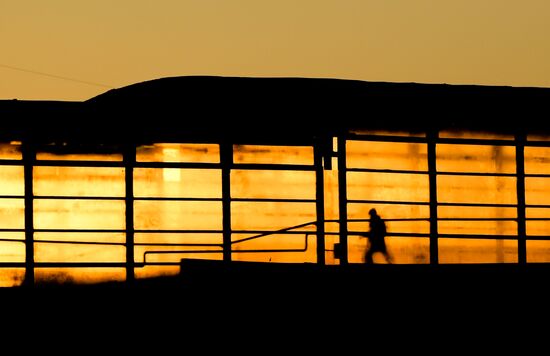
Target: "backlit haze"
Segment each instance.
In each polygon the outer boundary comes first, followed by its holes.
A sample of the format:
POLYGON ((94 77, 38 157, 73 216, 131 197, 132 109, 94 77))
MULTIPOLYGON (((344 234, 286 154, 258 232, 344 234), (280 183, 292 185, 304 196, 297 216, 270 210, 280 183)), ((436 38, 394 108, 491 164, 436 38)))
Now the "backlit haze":
POLYGON ((375 81, 529 86, 550 87, 550 2, 543 0, 479 0, 449 1, 427 0, 289 0, 267 1, 245 0, 116 0, 25 0, 17 1, 1 0, 0 5, 0 99, 85 100, 109 89, 160 77, 186 75, 331 77, 375 81), (75 79, 83 82, 64 80, 56 77, 75 79), (106 86, 82 83, 89 82, 106 86))

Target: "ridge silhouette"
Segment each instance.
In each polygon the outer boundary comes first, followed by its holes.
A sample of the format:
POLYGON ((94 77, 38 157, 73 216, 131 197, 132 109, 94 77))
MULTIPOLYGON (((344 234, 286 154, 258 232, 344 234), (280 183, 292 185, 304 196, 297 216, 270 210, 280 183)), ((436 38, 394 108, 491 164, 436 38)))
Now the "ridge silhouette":
POLYGON ((519 130, 527 132, 550 132, 550 122, 537 119, 549 114, 550 88, 534 88, 491 86, 372 82, 353 80, 302 78, 264 78, 188 76, 156 79, 111 90, 83 102, 69 102, 0 100, 0 114, 13 120, 2 120, 0 127, 3 135, 31 136, 44 141, 61 140, 83 142, 118 142, 122 140, 139 143, 160 140, 217 138, 222 139, 251 139, 282 142, 307 142, 321 136, 353 129, 383 129, 419 132, 436 129, 450 129, 513 133, 519 130))

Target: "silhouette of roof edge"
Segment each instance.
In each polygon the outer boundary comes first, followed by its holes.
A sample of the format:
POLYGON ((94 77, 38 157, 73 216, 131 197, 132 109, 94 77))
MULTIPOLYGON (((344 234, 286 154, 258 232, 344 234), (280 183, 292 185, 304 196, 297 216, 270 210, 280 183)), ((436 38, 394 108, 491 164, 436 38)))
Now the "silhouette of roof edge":
POLYGON ((111 90, 82 102, 20 101, 14 100, 0 101, 0 116, 13 118, 0 123, 0 137, 28 136, 45 139, 105 141, 198 140, 220 140, 271 142, 308 142, 319 137, 337 135, 358 129, 421 132, 428 130, 455 129, 505 133, 532 132, 550 134, 550 121, 541 119, 550 114, 550 88, 410 83, 370 82, 357 80, 328 78, 184 76, 155 79, 111 90))
POLYGON ((236 125, 234 132, 247 131, 255 133, 262 125, 273 129, 277 126, 286 126, 286 131, 291 131, 301 125, 305 130, 337 130, 353 128, 423 130, 430 128, 449 128, 514 131, 524 125, 530 130, 541 130, 550 131, 550 124, 540 123, 540 114, 550 114, 550 88, 472 85, 376 82, 328 78, 186 76, 160 78, 111 90, 86 101, 86 105, 92 107, 97 116, 126 117, 156 117, 176 121, 180 118, 188 119, 177 124, 182 127, 204 126, 204 118, 216 123, 215 129, 223 131, 236 125))
MULTIPOLYGON (((85 101, 91 103, 100 103, 106 101, 110 101, 138 99, 148 96, 151 98, 160 98, 159 92, 165 95, 169 93, 175 93, 192 89, 205 88, 213 89, 218 88, 238 90, 249 89, 267 89, 272 86, 278 88, 285 87, 302 86, 306 84, 310 87, 328 87, 331 85, 348 85, 352 83, 361 85, 365 83, 390 84, 394 83, 376 82, 366 82, 358 80, 331 78, 280 77, 249 77, 227 76, 178 76, 158 78, 141 82, 131 84, 123 87, 112 89, 91 98, 85 101)), ((171 94, 169 97, 173 98, 171 94)))
POLYGON ((126 91, 132 91, 136 89, 144 90, 145 89, 158 89, 158 86, 162 84, 168 85, 179 84, 185 84, 189 83, 196 84, 198 81, 209 82, 209 84, 214 84, 214 82, 229 81, 271 81, 294 81, 298 80, 317 81, 345 81, 362 82, 359 80, 352 80, 333 78, 319 78, 297 77, 258 77, 236 76, 195 75, 191 75, 187 76, 174 76, 158 78, 143 81, 112 89, 84 101, 96 101, 126 91))
POLYGON ((278 87, 284 83, 285 87, 308 85, 307 86, 321 86, 327 88, 334 86, 341 88, 348 86, 358 89, 362 87, 376 89, 397 88, 405 88, 409 90, 422 89, 442 90, 451 89, 469 91, 505 91, 509 90, 516 91, 546 91, 550 94, 550 87, 520 86, 498 85, 433 83, 407 82, 368 81, 364 80, 317 77, 267 77, 221 76, 195 75, 191 76, 177 76, 158 78, 135 83, 118 88, 112 89, 84 101, 87 102, 98 102, 123 98, 129 99, 133 96, 138 97, 145 94, 150 95, 159 90, 164 92, 169 91, 185 90, 191 86, 199 84, 213 86, 222 84, 232 87, 245 85, 256 88, 274 86, 278 87))

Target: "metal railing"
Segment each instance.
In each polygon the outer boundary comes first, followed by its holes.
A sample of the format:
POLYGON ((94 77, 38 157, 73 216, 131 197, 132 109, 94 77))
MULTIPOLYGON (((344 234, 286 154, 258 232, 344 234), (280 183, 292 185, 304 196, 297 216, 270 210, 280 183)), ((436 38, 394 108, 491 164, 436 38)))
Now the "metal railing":
POLYGON ((430 263, 438 263, 438 240, 442 238, 499 239, 518 240, 518 264, 527 263, 526 240, 550 240, 550 236, 527 234, 526 223, 530 221, 550 221, 547 217, 526 217, 526 209, 550 209, 550 204, 527 204, 525 197, 525 178, 550 178, 550 174, 525 172, 524 147, 550 147, 550 141, 528 141, 521 134, 510 140, 498 139, 442 138, 436 134, 428 134, 424 137, 388 136, 348 134, 338 136, 338 150, 327 152, 326 145, 314 145, 315 156, 313 164, 234 163, 232 145, 220 144, 220 163, 154 162, 135 162, 135 146, 125 149, 122 161, 50 160, 36 160, 36 149, 31 142, 23 142, 22 159, 0 159, 0 166, 16 166, 24 169, 24 194, 2 194, 0 200, 15 199, 24 203, 24 228, 0 228, 0 233, 24 233, 24 238, 0 238, 0 242, 22 243, 25 247, 25 262, 0 262, 0 267, 26 268, 29 284, 34 282, 34 268, 63 267, 122 267, 126 269, 128 280, 133 280, 134 269, 150 265, 176 265, 180 262, 160 262, 148 261, 147 257, 162 254, 196 254, 219 253, 226 260, 230 260, 233 253, 295 253, 308 251, 310 235, 316 235, 318 262, 324 264, 324 253, 327 249, 323 236, 338 236, 345 250, 340 263, 347 263, 347 236, 365 234, 361 231, 348 230, 350 222, 367 222, 369 219, 349 219, 347 209, 348 204, 377 204, 423 206, 429 207, 430 216, 419 218, 395 219, 383 219, 387 221, 424 221, 429 223, 430 230, 426 232, 388 232, 388 236, 401 237, 421 237, 430 239, 430 263), (182 201, 215 202, 222 204, 222 229, 215 230, 165 229, 135 229, 133 214, 126 216, 126 229, 63 229, 34 227, 34 202, 38 200, 69 200, 122 201, 131 212, 136 201, 182 201), (115 167, 125 169, 124 179, 127 184, 124 196, 82 196, 38 195, 33 192, 33 168, 42 166, 61 167, 115 167), (135 196, 132 185, 127 183, 134 180, 132 171, 137 168, 213 169, 222 172, 221 197, 161 197, 135 196), (314 199, 266 198, 253 198, 231 197, 231 174, 232 170, 283 170, 316 172, 316 195, 314 199), (394 143, 414 143, 427 145, 428 170, 411 170, 346 167, 346 143, 350 141, 370 141, 394 143), (232 230, 231 225, 231 206, 232 202, 271 202, 316 204, 317 220, 280 229, 267 231, 253 230, 232 230), (347 198, 347 172, 424 175, 429 178, 429 195, 425 201, 403 201, 347 198), (437 158, 435 150, 438 144, 485 145, 515 147, 515 173, 501 172, 486 173, 480 172, 450 172, 437 170, 437 158), (517 203, 440 202, 437 198, 438 185, 437 178, 441 176, 459 176, 515 178, 517 203), (34 262, 34 244, 73 244, 115 246, 124 247, 129 251, 124 262, 34 262), (518 231, 515 235, 483 234, 454 234, 440 233, 438 224, 445 221, 516 222, 518 231), (331 157, 338 157, 340 209, 341 214, 338 220, 324 220, 324 193, 322 173, 331 157), (136 242, 134 236, 139 233, 222 234, 224 240, 219 243, 136 242), (473 217, 441 218, 437 212, 439 207, 514 208, 517 212, 516 217, 477 218, 473 217), (284 235, 304 235, 304 247, 284 249, 233 249, 238 244, 279 234, 284 235), (125 242, 78 241, 46 239, 35 239, 35 233, 115 233, 127 235, 125 242), (143 262, 135 262, 134 249, 139 246, 162 247, 202 247, 206 249, 164 250, 148 250, 143 252, 143 262), (324 223, 339 223, 338 232, 325 232, 324 223), (248 237, 232 240, 233 234, 254 234, 248 237), (304 232, 299 229, 316 225, 316 230, 304 232))

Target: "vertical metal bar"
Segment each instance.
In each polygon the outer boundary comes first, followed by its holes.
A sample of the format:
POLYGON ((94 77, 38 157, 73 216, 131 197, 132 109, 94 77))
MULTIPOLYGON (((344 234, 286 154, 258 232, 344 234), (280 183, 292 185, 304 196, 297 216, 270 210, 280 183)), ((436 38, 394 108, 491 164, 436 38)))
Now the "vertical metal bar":
POLYGON ((348 264, 348 227, 347 222, 348 218, 347 209, 347 177, 346 144, 346 140, 345 136, 340 136, 337 143, 338 163, 338 189, 339 209, 340 249, 340 264, 343 265, 348 264))
POLYGON ((126 231, 126 281, 129 283, 133 283, 135 279, 135 272, 134 267, 135 267, 134 244, 134 185, 133 172, 136 160, 136 147, 132 144, 127 144, 124 153, 125 181, 125 208, 126 214, 125 213, 126 231))
POLYGON ((317 238, 317 263, 320 265, 325 265, 325 229, 324 198, 324 180, 323 157, 322 142, 317 141, 314 145, 314 163, 316 175, 316 194, 317 238))
POLYGON ((427 152, 428 162, 429 184, 429 198, 430 206, 429 204, 430 216, 430 264, 438 264, 438 211, 437 188, 436 143, 438 136, 438 131, 429 131, 427 134, 427 152))
POLYGON ((232 231, 231 222, 231 170, 233 163, 233 144, 225 142, 220 145, 220 159, 222 170, 222 212, 223 244, 223 260, 229 263, 232 259, 231 251, 232 247, 231 240, 232 231))
POLYGON ((525 188, 525 173, 524 160, 525 134, 516 134, 516 167, 517 209, 518 237, 518 264, 527 264, 526 253, 526 231, 525 188))
POLYGON ((25 277, 24 284, 28 286, 34 285, 35 278, 34 267, 34 213, 33 180, 33 167, 35 159, 35 150, 32 143, 28 141, 24 141, 22 149, 22 156, 24 168, 24 201, 25 209, 24 213, 25 221, 25 277))

